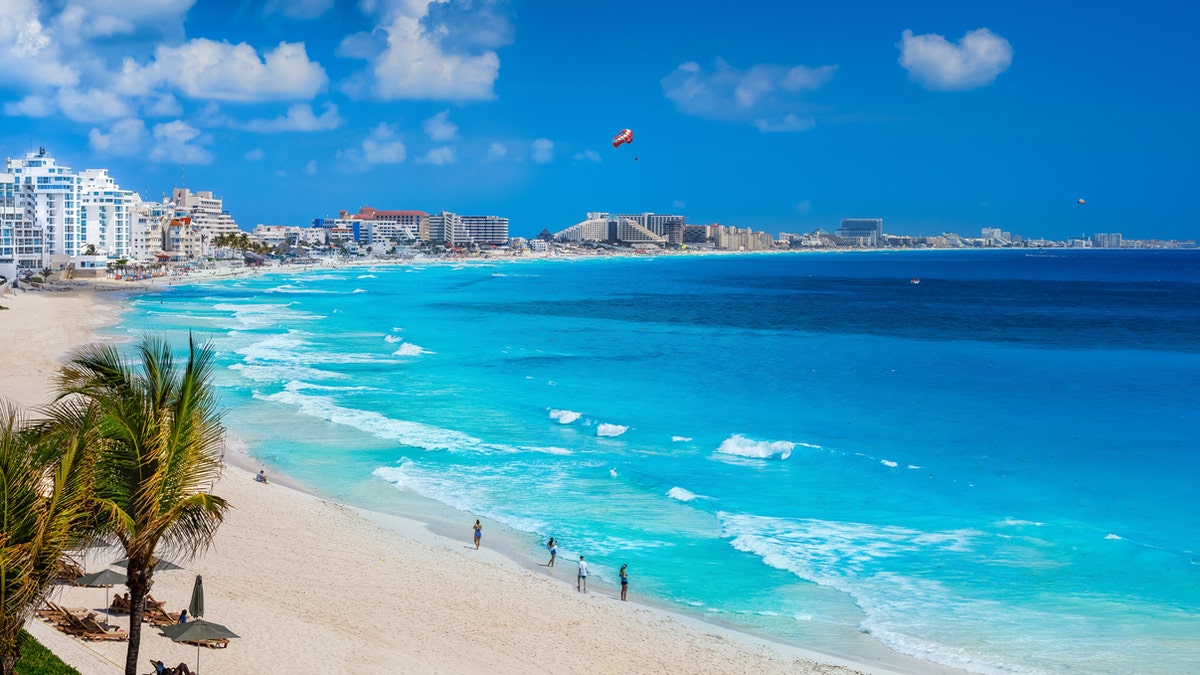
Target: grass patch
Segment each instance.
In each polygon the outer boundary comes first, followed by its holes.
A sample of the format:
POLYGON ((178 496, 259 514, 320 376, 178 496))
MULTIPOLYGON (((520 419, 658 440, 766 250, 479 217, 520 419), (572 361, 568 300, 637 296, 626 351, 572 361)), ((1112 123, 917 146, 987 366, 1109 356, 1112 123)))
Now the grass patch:
POLYGON ((27 632, 23 632, 24 640, 21 651, 21 659, 16 663, 14 671, 16 675, 80 675, 79 671, 66 664, 52 652, 41 644, 27 632))

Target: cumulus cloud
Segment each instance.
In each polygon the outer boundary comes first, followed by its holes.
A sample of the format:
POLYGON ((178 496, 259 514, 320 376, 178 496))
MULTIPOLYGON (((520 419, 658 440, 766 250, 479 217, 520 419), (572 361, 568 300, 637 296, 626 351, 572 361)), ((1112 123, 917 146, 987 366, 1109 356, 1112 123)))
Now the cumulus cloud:
POLYGON ((70 43, 92 38, 104 38, 148 32, 163 34, 175 34, 195 0, 123 0, 116 2, 109 0, 70 0, 53 20, 55 32, 70 43))
POLYGON ((309 60, 303 43, 282 42, 273 50, 264 52, 261 58, 255 48, 246 43, 234 44, 198 38, 177 46, 160 45, 155 51, 154 59, 144 66, 126 58, 115 86, 116 90, 129 95, 144 95, 162 86, 172 87, 191 98, 233 101, 260 101, 310 98, 324 89, 329 80, 321 65, 309 60))
POLYGON ((288 110, 286 115, 269 120, 260 119, 252 120, 244 125, 245 130, 263 133, 270 133, 296 131, 304 132, 329 130, 337 128, 342 122, 336 105, 327 102, 322 108, 323 112, 320 116, 314 114, 312 106, 308 104, 294 104, 288 110))
POLYGON ((65 116, 75 121, 98 122, 132 116, 132 110, 127 101, 111 92, 99 89, 79 90, 71 88, 59 89, 56 99, 59 108, 65 116))
POLYGON ((440 146, 430 150, 423 156, 417 160, 420 164, 441 165, 455 164, 456 160, 456 156, 454 150, 449 146, 440 146))
POLYGON ((207 138, 203 137, 200 131, 180 120, 171 122, 155 125, 152 132, 153 142, 149 155, 151 161, 192 164, 210 164, 213 160, 213 155, 200 144, 207 143, 207 138))
POLYGON ((303 172, 307 175, 316 175, 318 172, 318 168, 316 160, 310 160, 306 165, 303 172))
POLYGON ((35 87, 45 86, 56 87, 77 85, 80 78, 79 71, 64 63, 59 48, 39 19, 38 4, 35 0, 4 0, 0 5, 0 65, 0 86, 35 87))
POLYGON ((808 117, 801 117, 797 114, 803 107, 802 94, 819 88, 832 79, 837 69, 837 65, 826 65, 814 68, 801 65, 790 67, 767 64, 755 65, 743 71, 717 58, 710 72, 695 62, 684 62, 660 81, 664 94, 683 113, 711 120, 753 124, 763 131, 798 131, 813 127, 814 122, 808 117))
POLYGON ((602 159, 599 153, 594 150, 589 149, 575 154, 572 159, 577 162, 583 162, 600 163, 602 159))
POLYGON ((394 126, 381 122, 358 147, 337 151, 337 157, 346 170, 364 171, 376 164, 393 164, 405 161, 407 154, 403 142, 397 138, 394 126))
POLYGON ((431 140, 438 141, 447 141, 457 138, 458 126, 448 121, 450 110, 445 110, 424 121, 424 130, 431 140))
POLYGON ((548 139, 544 138, 538 138, 532 142, 532 159, 535 163, 544 164, 552 162, 554 158, 554 143, 548 139))
POLYGON ((88 135, 90 147, 100 156, 134 156, 141 153, 147 141, 148 134, 144 121, 134 118, 117 121, 106 134, 97 128, 92 128, 88 135))
POLYGON ((57 112, 57 106, 54 101, 47 97, 36 95, 31 95, 19 101, 5 103, 5 114, 12 116, 46 117, 57 112))
POLYGON ((181 115, 183 111, 180 103, 176 97, 170 94, 164 94, 145 106, 145 111, 147 115, 161 117, 169 117, 181 115))
POLYGON ((494 98, 493 86, 499 74, 500 61, 495 49, 511 42, 510 21, 500 10, 502 3, 484 0, 369 0, 361 6, 370 14, 376 15, 380 22, 375 33, 358 33, 344 39, 338 49, 338 56, 367 60, 368 68, 365 73, 344 83, 342 89, 352 96, 373 96, 380 99, 487 100, 494 98))
POLYGON ((503 144, 499 142, 491 142, 488 147, 487 158, 495 160, 502 159, 507 156, 507 147, 503 144))
POLYGON ((996 77, 1009 67, 1012 60, 1012 48, 1008 41, 984 27, 967 33, 958 44, 951 43, 941 35, 934 34, 914 35, 910 29, 902 32, 902 39, 897 45, 901 52, 899 64, 908 71, 910 79, 928 89, 942 91, 957 91, 973 89, 993 83, 996 77))
POLYGON ((263 10, 265 15, 279 14, 293 20, 310 20, 325 14, 334 4, 334 0, 268 0, 263 10))

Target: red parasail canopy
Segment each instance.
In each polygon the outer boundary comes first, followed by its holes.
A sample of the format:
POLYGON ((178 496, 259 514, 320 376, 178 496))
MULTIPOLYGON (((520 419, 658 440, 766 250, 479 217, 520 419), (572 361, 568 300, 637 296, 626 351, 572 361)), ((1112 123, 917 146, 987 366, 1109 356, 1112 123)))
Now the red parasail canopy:
POLYGON ((614 148, 615 148, 624 143, 632 143, 633 139, 633 132, 629 129, 624 129, 614 136, 612 143, 614 148))

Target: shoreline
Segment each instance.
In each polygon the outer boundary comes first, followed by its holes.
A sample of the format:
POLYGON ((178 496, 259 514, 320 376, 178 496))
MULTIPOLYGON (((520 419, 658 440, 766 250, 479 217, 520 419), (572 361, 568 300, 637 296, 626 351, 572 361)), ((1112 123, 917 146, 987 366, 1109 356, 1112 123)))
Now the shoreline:
MULTIPOLYGON (((445 672, 476 668, 507 672, 562 668, 581 671, 622 669, 639 671, 746 672, 899 672, 959 672, 879 648, 913 667, 898 669, 785 643, 741 629, 645 602, 621 603, 605 584, 583 597, 570 589, 571 564, 554 579, 526 553, 528 536, 489 522, 484 549, 478 552, 453 531, 470 529, 451 517, 455 510, 414 494, 411 501, 425 504, 412 513, 384 514, 328 500, 308 486, 269 474, 272 485, 263 487, 250 480, 259 465, 248 450, 227 450, 227 471, 214 492, 231 499, 235 508, 207 555, 184 565, 188 571, 155 576, 156 596, 172 606, 186 604, 194 571, 206 575, 209 594, 224 592, 223 602, 208 602, 215 619, 245 636, 227 656, 224 651, 201 654, 202 666, 223 662, 264 672, 290 672, 303 663, 310 672, 343 672, 346 666, 395 669, 397 661, 371 662, 359 653, 386 646, 383 656, 401 658, 408 667, 445 672), (333 648, 341 621, 347 594, 368 588, 375 577, 361 577, 361 568, 376 566, 375 557, 402 578, 397 582, 408 595, 424 589, 403 587, 405 575, 416 574, 438 589, 416 613, 444 596, 455 603, 442 629, 456 636, 452 646, 429 660, 421 656, 430 646, 426 616, 406 617, 420 647, 396 645, 383 635, 333 648), (313 610, 290 602, 288 587, 277 586, 263 596, 244 575, 227 590, 229 571, 251 557, 262 576, 292 576, 297 585, 309 589, 342 582, 317 576, 300 584, 294 571, 336 540, 339 545, 328 556, 343 563, 332 572, 353 577, 344 567, 358 566, 360 574, 351 586, 306 593, 320 606, 313 610), (483 591, 519 586, 498 604, 480 600, 464 603, 457 584, 487 576, 483 591), (511 615, 526 617, 526 622, 506 622, 497 635, 485 632, 478 648, 459 645, 459 640, 477 641, 468 627, 482 615, 492 623, 511 615), (430 580, 411 567, 436 566, 447 559, 460 570, 460 576, 430 580), (297 512, 313 515, 318 523, 299 558, 294 552, 306 523, 294 523, 297 512), (322 643, 346 658, 330 671, 311 666, 329 655, 310 647, 322 643), (539 633, 537 625, 547 621, 556 628, 554 634, 539 633), (638 650, 629 646, 630 629, 639 635, 638 650), (260 518, 244 518, 243 502, 260 518), (503 666, 494 661, 498 651, 508 657, 503 666), (405 546, 421 549, 415 561, 405 546), (544 666, 539 653, 554 661, 553 667, 544 666), (305 653, 317 661, 294 660, 305 653), (531 608, 527 595, 538 596, 531 608), (281 652, 278 642, 291 645, 281 652)), ((95 291, 35 295, 33 302, 59 302, 38 295, 72 298, 92 307, 93 320, 75 328, 61 316, 49 322, 68 330, 47 340, 44 328, 30 327, 39 340, 22 340, 24 363, 38 362, 33 374, 17 381, 0 371, 0 388, 27 408, 40 376, 44 397, 54 383, 45 377, 72 348, 101 338, 95 331, 119 321, 119 298, 151 289, 159 281, 111 283, 130 293, 97 298, 95 291)), ((80 643, 35 621, 35 635, 60 655, 67 652, 88 663, 80 672, 116 672, 105 668, 124 662, 124 643, 80 643)), ((154 630, 143 631, 142 657, 195 663, 196 650, 170 643, 154 630)), ((374 610, 349 624, 375 624, 376 629, 397 629, 398 612, 414 609, 375 599, 374 610)), ((53 594, 61 602, 99 608, 104 590, 68 587, 53 594)), ((9 303, 10 295, 0 302, 15 308, 0 314, 0 328, 30 303, 9 303)), ((330 268, 308 265, 304 268, 270 268, 257 273, 289 273, 330 268)), ((81 312, 81 304, 54 307, 68 314, 81 312)), ((203 278, 169 279, 193 284, 203 278)), ((89 571, 104 561, 88 560, 89 571)))

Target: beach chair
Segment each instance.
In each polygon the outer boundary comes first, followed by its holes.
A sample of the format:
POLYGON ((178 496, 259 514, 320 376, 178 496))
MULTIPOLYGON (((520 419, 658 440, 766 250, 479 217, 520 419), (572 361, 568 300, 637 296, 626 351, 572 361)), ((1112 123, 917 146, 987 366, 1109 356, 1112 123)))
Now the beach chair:
POLYGON ((129 614, 131 609, 127 599, 126 599, 121 595, 115 595, 108 610, 111 614, 129 614))
POLYGON ((181 641, 181 643, 215 649, 222 649, 228 647, 230 641, 226 638, 214 638, 214 639, 187 641, 181 641))
POLYGON ((128 634, 123 630, 119 628, 106 626, 97 621, 93 615, 89 615, 78 620, 84 632, 81 637, 86 640, 111 640, 124 641, 128 640, 128 634))

